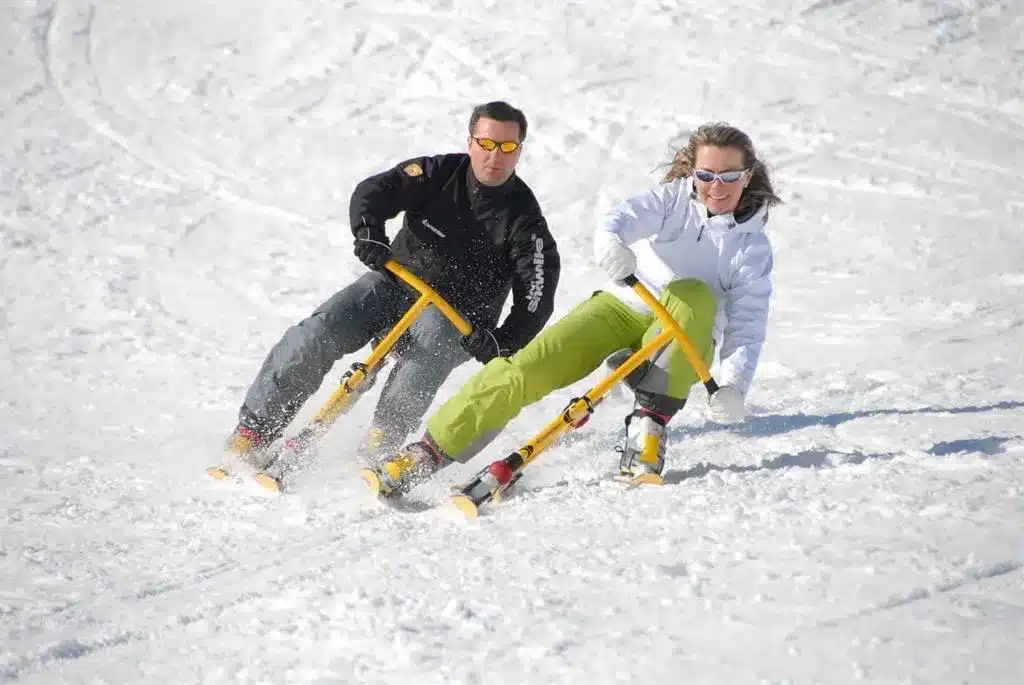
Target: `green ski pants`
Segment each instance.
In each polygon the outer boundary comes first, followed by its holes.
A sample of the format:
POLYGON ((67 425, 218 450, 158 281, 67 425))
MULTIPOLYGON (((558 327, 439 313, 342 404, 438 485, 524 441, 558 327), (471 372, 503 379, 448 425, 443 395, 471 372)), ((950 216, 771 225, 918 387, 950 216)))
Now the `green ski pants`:
MULTIPOLYGON (((490 440, 525 407, 589 375, 612 353, 623 348, 636 349, 659 333, 662 327, 654 315, 641 313, 609 293, 598 292, 577 306, 563 318, 544 330, 516 354, 508 358, 496 358, 487 364, 429 418, 427 428, 432 439, 451 458, 459 460, 471 458, 482 440, 490 440)), ((662 293, 661 302, 689 336, 694 346, 709 364, 714 351, 712 334, 716 313, 716 300, 709 287, 701 280, 688 279, 671 282, 662 293)), ((698 376, 676 343, 671 342, 667 348, 668 395, 684 400, 698 376)))

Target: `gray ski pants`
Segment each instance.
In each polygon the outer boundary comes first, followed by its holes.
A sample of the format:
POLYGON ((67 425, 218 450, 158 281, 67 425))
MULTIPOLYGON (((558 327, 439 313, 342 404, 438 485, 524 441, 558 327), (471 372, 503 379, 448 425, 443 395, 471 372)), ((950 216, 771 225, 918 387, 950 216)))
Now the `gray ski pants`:
MULTIPOLYGON (((371 271, 363 275, 322 304, 307 318, 287 330, 281 339, 270 351, 246 395, 239 413, 240 423, 249 426, 268 439, 276 438, 289 425, 303 405, 319 388, 324 378, 339 359, 362 348, 375 338, 383 336, 413 304, 418 295, 388 275, 371 271)), ((461 334, 435 307, 429 307, 417 320, 392 352, 397 358, 385 382, 374 413, 373 423, 387 435, 383 449, 395 449, 416 428, 440 387, 455 368, 471 358, 460 345, 461 334)))

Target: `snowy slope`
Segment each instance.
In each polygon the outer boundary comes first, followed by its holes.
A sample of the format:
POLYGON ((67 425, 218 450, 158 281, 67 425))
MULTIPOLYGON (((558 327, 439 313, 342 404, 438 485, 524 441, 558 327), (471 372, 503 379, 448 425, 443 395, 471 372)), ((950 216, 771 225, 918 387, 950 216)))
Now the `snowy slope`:
MULTIPOLYGON (((1018 683, 1024 676, 1024 292, 1021 240, 1024 199, 1018 168, 1024 149, 1024 6, 1016 0, 836 0, 769 2, 470 2, 466 0, 203 2, 12 0, 0 6, 0 512, 0 683, 847 683, 1018 683), (564 267, 557 317, 603 283, 588 246, 597 212, 654 180, 675 136, 704 120, 725 119, 751 132, 786 198, 769 225, 777 252, 777 296, 749 422, 730 431, 706 423, 698 391, 672 431, 668 487, 626 493, 594 482, 615 463, 626 398, 608 401, 587 427, 538 460, 515 497, 475 525, 438 508, 411 514, 367 508, 349 447, 367 426, 368 401, 330 434, 317 468, 297 495, 268 500, 224 490, 204 479, 248 382, 280 333, 361 271, 350 249, 346 204, 354 182, 405 157, 462 149, 470 107, 500 97, 524 108, 532 125, 520 172, 536 191, 562 248, 564 267)), ((569 391, 525 410, 487 454, 416 493, 421 501, 438 501, 446 486, 519 444, 565 405, 569 391)), ((475 369, 466 364, 441 392, 448 394, 475 369)))

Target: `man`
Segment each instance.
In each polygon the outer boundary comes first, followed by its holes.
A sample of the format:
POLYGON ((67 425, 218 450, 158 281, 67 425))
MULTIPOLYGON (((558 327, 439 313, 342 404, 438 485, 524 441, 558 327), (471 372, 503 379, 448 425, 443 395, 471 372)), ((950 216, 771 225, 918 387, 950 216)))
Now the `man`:
POLYGON ((268 446, 279 437, 337 361, 387 333, 418 296, 383 267, 392 258, 428 283, 473 325, 473 332, 464 338, 436 308, 428 308, 402 338, 394 353, 397 357, 380 396, 365 448, 371 454, 393 452, 417 425, 450 372, 471 357, 482 363, 516 352, 541 330, 551 314, 560 268, 558 251, 533 192, 515 173, 528 127, 523 112, 500 100, 475 107, 470 118, 467 153, 413 158, 357 184, 349 204, 355 254, 370 270, 330 298, 305 319, 289 329, 269 353, 241 406, 238 425, 228 443, 228 452, 258 468, 267 468, 268 446), (384 223, 404 211, 403 225, 391 243, 384 223), (512 309, 499 327, 497 321, 511 291, 512 309))

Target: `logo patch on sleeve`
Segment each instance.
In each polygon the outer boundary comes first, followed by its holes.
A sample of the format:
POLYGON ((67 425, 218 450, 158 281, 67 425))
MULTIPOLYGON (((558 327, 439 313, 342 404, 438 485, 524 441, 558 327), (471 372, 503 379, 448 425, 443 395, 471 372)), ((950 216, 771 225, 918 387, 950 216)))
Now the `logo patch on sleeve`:
POLYGON ((403 169, 405 174, 411 177, 417 177, 423 174, 423 168, 417 163, 413 162, 406 165, 403 169))

